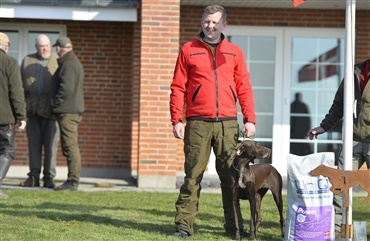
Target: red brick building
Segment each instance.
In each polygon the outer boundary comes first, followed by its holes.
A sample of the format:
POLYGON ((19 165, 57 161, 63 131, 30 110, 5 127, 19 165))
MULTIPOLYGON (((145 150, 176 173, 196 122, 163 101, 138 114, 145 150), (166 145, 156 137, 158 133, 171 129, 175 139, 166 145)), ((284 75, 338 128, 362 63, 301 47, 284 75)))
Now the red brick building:
MULTIPOLYGON (((85 91, 86 111, 79 129, 80 147, 83 161, 82 176, 121 178, 137 177, 138 187, 175 187, 176 171, 183 170, 182 142, 173 138, 169 112, 169 87, 179 47, 187 41, 196 37, 200 31, 200 17, 207 2, 224 5, 228 14, 228 27, 224 32, 229 40, 241 46, 246 56, 256 101, 257 125, 257 140, 272 148, 272 157, 266 161, 272 163, 286 176, 285 157, 297 147, 309 146, 309 152, 335 151, 340 143, 341 135, 338 131, 328 133, 319 141, 310 141, 302 137, 292 137, 293 117, 310 118, 310 127, 318 125, 330 106, 336 89, 344 75, 345 1, 309 1, 295 8, 289 0, 263 1, 226 1, 220 0, 208 1, 186 0, 110 0, 72 1, 56 0, 49 4, 44 1, 30 0, 17 1, 3 0, 0 9, 0 31, 8 33, 12 41, 10 53, 20 61, 27 54, 35 51, 33 47, 35 36, 39 33, 49 33, 53 42, 57 36, 65 35, 71 38, 75 51, 85 68, 85 91), (301 93, 304 101, 309 107, 310 113, 291 113, 290 106, 296 93, 301 93), (311 81, 302 81, 297 77, 301 69, 308 64, 316 68, 311 81), (336 59, 332 60, 319 58, 333 48, 337 49, 336 59), (336 67, 335 73, 323 75, 320 71, 326 66, 336 67)), ((356 34, 355 58, 358 63, 370 57, 370 6, 367 0, 358 0, 356 14, 356 34)), ((25 133, 17 134, 17 155, 12 167, 25 167, 24 177, 26 177, 28 164, 27 137, 25 133)), ((57 171, 66 167, 66 161, 59 150, 57 171)), ((210 173, 213 167, 209 166, 210 173)), ((308 127, 298 126, 303 129, 308 127)))

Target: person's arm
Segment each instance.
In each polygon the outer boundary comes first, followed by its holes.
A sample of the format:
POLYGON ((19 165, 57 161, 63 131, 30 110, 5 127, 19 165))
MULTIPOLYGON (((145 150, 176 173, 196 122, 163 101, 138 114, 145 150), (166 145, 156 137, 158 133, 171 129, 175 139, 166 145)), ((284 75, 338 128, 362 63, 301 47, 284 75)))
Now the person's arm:
POLYGON ((25 127, 26 115, 26 106, 24 94, 23 84, 21 78, 20 70, 17 62, 14 59, 14 62, 9 66, 11 66, 9 78, 9 100, 11 104, 13 110, 13 114, 16 121, 16 123, 21 123, 20 127, 25 127))
POLYGON ((22 121, 18 121, 16 122, 14 127, 16 131, 23 131, 26 127, 26 121, 24 120, 20 120, 22 121))
POLYGON ((64 63, 62 69, 58 72, 59 86, 57 87, 55 95, 53 97, 50 102, 52 107, 55 108, 60 106, 69 98, 70 94, 74 92, 75 84, 74 78, 75 79, 74 75, 75 73, 73 64, 74 63, 69 61, 64 63))
POLYGON ((171 91, 170 100, 170 106, 171 120, 173 127, 173 133, 175 137, 179 139, 183 139, 184 135, 184 126, 182 122, 184 117, 184 112, 185 98, 187 89, 188 71, 186 64, 185 54, 181 50, 177 59, 176 65, 175 67, 173 79, 170 87, 171 91))

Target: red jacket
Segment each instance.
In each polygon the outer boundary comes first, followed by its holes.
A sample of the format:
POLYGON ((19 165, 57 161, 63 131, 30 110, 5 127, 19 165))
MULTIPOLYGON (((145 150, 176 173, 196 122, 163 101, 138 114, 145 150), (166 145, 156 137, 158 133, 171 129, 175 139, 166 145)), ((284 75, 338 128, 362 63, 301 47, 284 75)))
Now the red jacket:
POLYGON ((212 55, 211 51, 207 45, 199 39, 194 40, 187 43, 182 47, 178 57, 171 86, 170 107, 172 124, 175 125, 184 119, 184 108, 186 108, 185 116, 187 120, 191 119, 218 120, 236 119, 238 111, 236 105, 238 99, 245 122, 256 123, 256 117, 254 111, 254 102, 252 88, 249 80, 250 76, 246 64, 243 52, 239 47, 225 40, 222 34, 222 39, 215 51, 215 56, 212 55))

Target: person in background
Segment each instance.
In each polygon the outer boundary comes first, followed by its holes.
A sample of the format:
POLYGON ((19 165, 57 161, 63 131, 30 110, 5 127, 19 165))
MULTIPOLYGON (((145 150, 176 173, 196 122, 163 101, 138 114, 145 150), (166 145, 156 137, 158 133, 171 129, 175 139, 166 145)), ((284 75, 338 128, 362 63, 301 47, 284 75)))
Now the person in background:
POLYGON ((10 41, 9 37, 5 34, 0 32, 0 198, 8 198, 9 196, 2 192, 1 186, 4 179, 15 156, 15 131, 23 131, 26 126, 26 106, 20 71, 17 60, 12 57, 7 55, 8 51, 9 51, 10 41))
POLYGON ((21 66, 21 73, 25 94, 25 98, 27 106, 27 131, 29 158, 29 165, 30 171, 28 174, 29 178, 19 185, 26 187, 36 187, 40 186, 40 177, 43 158, 43 186, 47 188, 55 188, 53 180, 56 174, 56 160, 59 137, 59 129, 54 116, 50 114, 49 109, 50 101, 49 92, 53 75, 58 67, 57 58, 59 57, 51 52, 51 46, 49 37, 44 34, 37 35, 35 46, 37 52, 26 56, 23 60, 21 66), (44 158, 41 157, 44 151, 44 158))
MULTIPOLYGON (((354 86, 355 110, 353 124, 353 152, 352 167, 354 171, 360 169, 363 164, 366 163, 367 169, 370 169, 370 117, 370 85, 369 81, 370 77, 370 59, 354 66, 354 86)), ((332 129, 343 118, 344 88, 344 81, 343 79, 336 93, 331 107, 325 117, 321 122, 320 126, 315 127, 309 130, 307 134, 311 140, 321 134, 332 129)), ((335 210, 335 227, 336 233, 341 233, 342 213, 342 195, 334 195, 334 199, 333 202, 335 210)), ((337 154, 336 163, 338 169, 343 169, 343 153, 341 149, 337 154)))
MULTIPOLYGON (((185 157, 184 170, 186 175, 176 203, 175 228, 174 236, 185 238, 194 235, 194 223, 198 210, 198 202, 200 195, 202 178, 207 165, 212 147, 216 158, 216 168, 221 184, 222 197, 225 221, 224 228, 230 234, 235 234, 235 222, 232 204, 232 193, 230 181, 230 167, 232 163, 232 156, 238 143, 239 133, 239 128, 237 120, 237 99, 239 101, 244 119, 244 125, 242 129, 248 138, 255 135, 255 126, 256 118, 254 110, 254 101, 250 77, 242 50, 237 46, 226 40, 222 32, 227 26, 227 15, 225 9, 218 5, 210 5, 204 9, 200 22, 202 30, 198 38, 183 45, 178 56, 171 87, 170 106, 171 120, 173 127, 173 134, 175 138, 184 140, 184 151, 185 157), (186 106, 186 111, 184 117, 184 106, 186 106)), ((245 237, 246 233, 243 229, 241 214, 239 208, 238 213, 240 221, 241 235, 245 237)))
MULTIPOLYGON (((309 112, 309 108, 308 108, 307 104, 302 101, 302 93, 298 92, 295 95, 295 100, 291 103, 290 112, 291 110, 290 127, 290 139, 303 139, 307 138, 306 132, 311 126, 311 121, 309 115, 308 117, 309 112)), ((297 143, 291 142, 290 147, 290 152, 291 154, 303 156, 311 153, 311 149, 309 143, 297 143)))
POLYGON ((80 61, 73 51, 73 46, 71 40, 67 37, 60 37, 53 46, 56 50, 59 57, 58 62, 59 66, 54 75, 52 95, 53 96, 50 103, 51 107, 51 113, 55 115, 59 126, 60 132, 63 155, 67 158, 68 174, 67 180, 61 185, 54 188, 55 191, 66 190, 76 191, 78 188, 80 176, 81 164, 81 156, 78 141, 78 126, 82 119, 82 115, 85 109, 84 104, 83 82, 84 78, 84 70, 80 61))

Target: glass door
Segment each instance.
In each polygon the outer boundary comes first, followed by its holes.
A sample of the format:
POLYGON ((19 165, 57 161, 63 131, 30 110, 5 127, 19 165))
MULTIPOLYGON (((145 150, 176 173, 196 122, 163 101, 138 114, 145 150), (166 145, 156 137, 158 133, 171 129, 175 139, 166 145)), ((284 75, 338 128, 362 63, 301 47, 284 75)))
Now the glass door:
MULTIPOLYGON (((282 38, 281 31, 273 29, 270 31, 265 31, 259 28, 252 28, 250 29, 245 27, 229 26, 224 33, 229 41, 237 45, 243 50, 246 60, 248 69, 251 74, 250 80, 253 87, 254 98, 255 102, 255 110, 257 119, 255 140, 272 149, 273 147, 273 143, 274 111, 277 103, 276 98, 280 95, 276 95, 276 89, 279 89, 279 82, 274 80, 282 78, 276 77, 281 74, 278 67, 279 65, 279 59, 281 62, 281 48, 277 48, 282 45, 282 38)), ((272 155, 271 157, 261 160, 255 160, 255 163, 272 163, 272 155)), ((239 113, 238 119, 240 128, 243 126, 243 117, 240 111, 239 113)), ((241 134, 240 141, 244 139, 241 134)))
MULTIPOLYGON (((266 27, 228 26, 223 32, 229 41, 238 45, 243 50, 251 77, 255 101, 255 111, 257 116, 256 133, 255 140, 272 149, 271 158, 255 161, 271 163, 282 175, 286 177, 287 165, 286 161, 289 154, 306 155, 311 153, 336 151, 341 143, 341 130, 340 126, 331 131, 319 136, 319 140, 309 140, 306 136, 309 129, 319 125, 331 106, 335 93, 344 74, 344 45, 345 29, 266 27)), ((242 116, 239 112, 239 124, 242 125, 242 116)))
POLYGON ((337 89, 344 75, 344 68, 343 64, 344 54, 344 39, 339 36, 330 38, 324 37, 292 37, 291 80, 290 96, 291 100, 290 113, 290 153, 297 155, 305 155, 318 152, 336 152, 341 139, 341 125, 336 126, 335 128, 319 136, 318 140, 325 140, 325 143, 309 140, 306 135, 308 130, 315 126, 318 126, 328 111, 331 105, 337 89), (310 52, 305 50, 310 48, 310 52))

